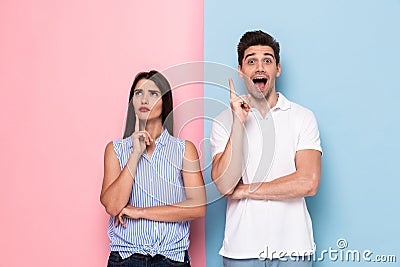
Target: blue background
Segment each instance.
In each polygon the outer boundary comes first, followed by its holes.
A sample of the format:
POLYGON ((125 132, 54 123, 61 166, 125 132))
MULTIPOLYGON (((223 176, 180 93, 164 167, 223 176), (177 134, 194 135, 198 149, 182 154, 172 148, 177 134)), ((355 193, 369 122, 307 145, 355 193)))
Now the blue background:
MULTIPOLYGON (((399 133, 399 114, 397 104, 400 93, 399 79, 400 61, 400 0, 372 1, 318 0, 300 1, 251 1, 205 0, 204 60, 225 64, 237 69, 236 45, 245 31, 261 29, 271 34, 281 43, 282 74, 277 83, 277 90, 283 92, 287 98, 312 110, 318 120, 324 154, 320 189, 316 197, 306 198, 313 223, 315 240, 317 245, 317 256, 322 250, 337 249, 336 241, 343 237, 348 243, 347 250, 372 251, 371 259, 378 255, 395 255, 400 262, 400 218, 397 197, 399 193, 400 181, 398 173, 399 133)), ((208 206, 206 221, 207 266, 222 266, 222 258, 217 254, 222 244, 226 202, 223 198, 208 206)), ((229 102, 228 91, 219 89, 214 86, 205 85, 205 96, 229 102)), ((317 262, 312 266, 365 266, 365 262, 355 263, 330 260, 326 255, 324 262, 317 262)), ((373 266, 395 266, 397 263, 369 263, 373 266)), ((204 136, 209 137, 210 125, 207 121, 204 136)), ((205 170, 205 178, 210 182, 210 167, 205 170)))

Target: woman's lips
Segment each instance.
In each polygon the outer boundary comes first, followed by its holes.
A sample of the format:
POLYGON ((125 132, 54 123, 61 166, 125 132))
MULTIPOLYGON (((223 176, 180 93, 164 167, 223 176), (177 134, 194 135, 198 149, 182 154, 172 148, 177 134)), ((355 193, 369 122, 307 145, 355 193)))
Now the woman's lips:
POLYGON ((139 108, 139 111, 142 112, 149 112, 150 110, 150 109, 146 107, 143 107, 139 108))

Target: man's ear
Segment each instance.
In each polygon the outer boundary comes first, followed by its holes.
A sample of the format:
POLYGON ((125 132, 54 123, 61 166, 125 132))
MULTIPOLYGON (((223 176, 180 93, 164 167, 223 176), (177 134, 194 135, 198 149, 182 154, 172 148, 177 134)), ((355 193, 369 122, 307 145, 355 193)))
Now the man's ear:
POLYGON ((241 70, 241 66, 239 64, 238 66, 238 76, 241 78, 243 78, 243 74, 241 70))
POLYGON ((280 62, 277 66, 277 70, 276 77, 279 77, 281 73, 281 64, 280 62))

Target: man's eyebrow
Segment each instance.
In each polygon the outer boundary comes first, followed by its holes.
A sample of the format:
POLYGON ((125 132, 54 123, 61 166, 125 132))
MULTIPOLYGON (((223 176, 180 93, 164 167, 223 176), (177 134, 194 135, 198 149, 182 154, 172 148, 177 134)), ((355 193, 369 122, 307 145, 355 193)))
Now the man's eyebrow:
POLYGON ((273 54, 269 53, 264 53, 265 56, 272 56, 270 57, 275 58, 273 54))
MULTIPOLYGON (((257 53, 249 53, 251 54, 246 55, 244 59, 248 59, 247 58, 255 55, 257 53)), ((275 58, 273 54, 269 53, 264 53, 264 56, 272 56, 270 57, 275 58)))
POLYGON ((251 56, 255 55, 255 53, 251 53, 247 55, 246 54, 245 59, 246 59, 251 56))

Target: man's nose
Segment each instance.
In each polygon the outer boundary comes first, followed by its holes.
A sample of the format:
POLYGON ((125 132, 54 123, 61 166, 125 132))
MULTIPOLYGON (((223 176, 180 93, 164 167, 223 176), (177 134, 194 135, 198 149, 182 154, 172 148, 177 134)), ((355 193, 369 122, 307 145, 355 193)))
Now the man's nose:
POLYGON ((263 61, 259 61, 257 65, 257 72, 265 72, 264 67, 263 61))

